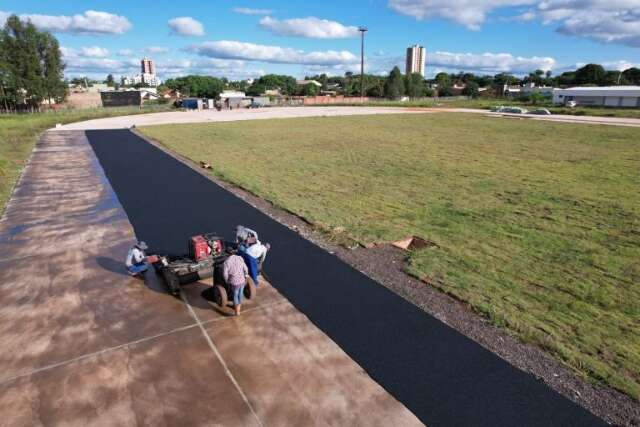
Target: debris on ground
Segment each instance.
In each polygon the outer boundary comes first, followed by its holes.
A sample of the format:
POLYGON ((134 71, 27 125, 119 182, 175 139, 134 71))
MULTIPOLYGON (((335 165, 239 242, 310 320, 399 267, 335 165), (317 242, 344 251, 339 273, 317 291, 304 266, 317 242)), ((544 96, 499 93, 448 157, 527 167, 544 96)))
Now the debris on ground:
POLYGON ((204 161, 200 161, 200 166, 205 169, 212 169, 211 165, 208 163, 204 161))
POLYGON ((437 244, 435 242, 427 240, 418 236, 409 236, 404 238, 397 241, 392 242, 391 245, 404 250, 414 250, 421 249, 427 247, 437 247, 437 244))

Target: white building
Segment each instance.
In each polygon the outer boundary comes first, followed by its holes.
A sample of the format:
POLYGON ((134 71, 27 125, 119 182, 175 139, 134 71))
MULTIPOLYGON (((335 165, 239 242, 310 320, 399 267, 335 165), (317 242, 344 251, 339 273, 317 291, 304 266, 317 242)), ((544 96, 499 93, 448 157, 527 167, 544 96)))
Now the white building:
POLYGON ((610 86, 606 87, 576 87, 565 89, 553 89, 553 104, 566 104, 570 101, 574 101, 579 105, 601 106, 614 107, 640 107, 640 86, 610 86))
POLYGON ((418 73, 424 77, 425 73, 425 62, 426 56, 424 47, 417 45, 415 45, 408 48, 406 54, 406 64, 405 73, 407 74, 418 73))

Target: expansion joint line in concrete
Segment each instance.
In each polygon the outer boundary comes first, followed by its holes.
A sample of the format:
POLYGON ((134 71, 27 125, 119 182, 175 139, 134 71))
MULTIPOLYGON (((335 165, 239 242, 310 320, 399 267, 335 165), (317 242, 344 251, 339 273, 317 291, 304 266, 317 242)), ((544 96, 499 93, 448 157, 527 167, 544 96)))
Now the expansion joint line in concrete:
POLYGON ((226 374, 234 385, 251 412, 259 426, 263 427, 264 426, 250 402, 229 368, 224 359, 211 338, 197 315, 191 306, 185 293, 181 290, 180 294, 190 313, 196 322, 204 336, 209 346, 221 364, 226 374))
POLYGON ((12 376, 4 379, 0 379, 0 384, 7 383, 23 377, 27 377, 38 373, 84 360, 95 356, 102 355, 108 352, 124 348, 128 346, 138 344, 175 333, 187 330, 199 325, 196 323, 177 328, 161 333, 136 340, 115 346, 107 348, 94 352, 89 353, 59 362, 41 367, 30 371, 12 376))
MULTIPOLYGON (((226 316, 220 318, 212 319, 202 322, 197 322, 157 334, 135 340, 115 346, 102 349, 94 352, 88 353, 69 359, 59 362, 47 365, 6 378, 0 378, 0 385, 11 382, 15 380, 59 367, 65 366, 70 364, 101 355, 133 345, 142 343, 166 336, 191 329, 198 326, 202 327, 205 325, 216 322, 226 320, 226 316)), ((257 311, 284 303, 284 301, 280 301, 273 303, 261 306, 247 309, 243 312, 246 313, 257 311)), ((192 307, 188 306, 190 310, 192 307)))

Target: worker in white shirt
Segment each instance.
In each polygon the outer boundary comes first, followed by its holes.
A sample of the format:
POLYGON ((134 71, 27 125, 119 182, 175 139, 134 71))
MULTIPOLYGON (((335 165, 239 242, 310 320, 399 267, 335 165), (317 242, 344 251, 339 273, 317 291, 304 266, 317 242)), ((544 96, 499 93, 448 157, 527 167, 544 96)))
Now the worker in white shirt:
POLYGON ((266 258, 267 253, 270 248, 270 244, 263 245, 259 240, 257 242, 248 247, 241 245, 238 252, 245 262, 248 268, 249 274, 257 287, 259 284, 258 275, 260 274, 263 263, 266 258))
POLYGON ((130 249, 127 255, 125 262, 128 271, 130 275, 135 276, 143 274, 148 269, 148 265, 146 261, 146 256, 145 252, 148 248, 147 244, 143 241, 139 241, 130 249))

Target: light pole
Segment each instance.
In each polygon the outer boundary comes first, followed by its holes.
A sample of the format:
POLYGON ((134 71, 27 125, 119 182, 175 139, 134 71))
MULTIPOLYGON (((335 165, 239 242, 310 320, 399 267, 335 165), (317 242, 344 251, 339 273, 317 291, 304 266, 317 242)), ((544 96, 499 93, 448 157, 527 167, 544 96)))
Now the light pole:
POLYGON ((364 96, 364 38, 365 34, 368 30, 368 28, 364 26, 359 26, 358 30, 361 34, 361 71, 360 78, 361 76, 360 86, 361 98, 365 97, 364 96))

